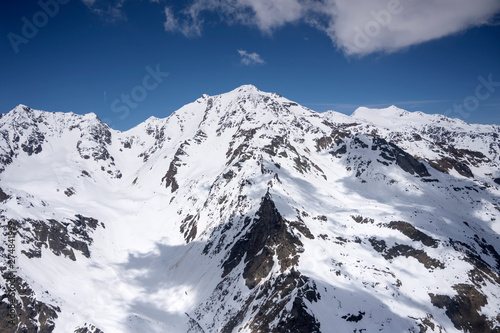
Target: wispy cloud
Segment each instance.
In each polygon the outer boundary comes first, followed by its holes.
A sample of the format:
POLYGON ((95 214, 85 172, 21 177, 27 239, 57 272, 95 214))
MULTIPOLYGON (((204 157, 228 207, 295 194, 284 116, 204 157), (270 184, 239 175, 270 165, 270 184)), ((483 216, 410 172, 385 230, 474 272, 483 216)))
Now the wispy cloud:
POLYGON ((169 7, 165 7, 164 11, 165 15, 164 29, 168 32, 180 32, 185 36, 190 38, 197 37, 201 36, 201 28, 203 21, 198 21, 196 11, 191 14, 191 19, 184 17, 184 19, 179 20, 174 14, 173 10, 169 7))
POLYGON ((272 34, 275 30, 292 23, 304 22, 326 33, 335 45, 347 55, 364 55, 376 52, 393 52, 414 45, 457 33, 472 27, 488 24, 499 24, 494 15, 500 11, 500 0, 430 0, 424 1, 402 0, 196 0, 176 14, 169 9, 165 11, 166 15, 165 30, 170 31, 178 31, 190 37, 201 35, 206 13, 217 13, 223 22, 256 27, 265 34, 272 34))
POLYGON ((179 24, 172 11, 170 7, 165 7, 164 11, 166 20, 165 19, 164 26, 165 30, 170 32, 174 32, 177 30, 179 30, 179 24))
POLYGON ((265 63, 265 62, 261 57, 260 55, 254 52, 252 53, 248 53, 247 51, 243 50, 237 50, 241 58, 240 60, 242 64, 247 65, 245 66, 256 65, 260 65, 265 63))
POLYGON ((111 1, 103 0, 81 0, 92 12, 102 17, 102 19, 108 22, 114 23, 119 21, 123 21, 127 20, 127 16, 123 10, 123 5, 126 0, 115 0, 111 1))

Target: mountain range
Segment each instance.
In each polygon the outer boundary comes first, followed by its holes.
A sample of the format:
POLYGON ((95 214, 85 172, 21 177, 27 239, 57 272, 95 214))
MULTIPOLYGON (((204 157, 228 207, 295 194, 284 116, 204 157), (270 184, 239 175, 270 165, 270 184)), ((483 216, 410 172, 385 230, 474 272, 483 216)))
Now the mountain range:
POLYGON ((263 92, 248 84, 218 96, 204 95, 164 119, 152 118, 125 132, 113 130, 95 115, 38 111, 22 104, 0 117, 0 211, 2 240, 0 244, 1 332, 73 332, 78 333, 141 332, 195 333, 266 332, 500 332, 500 126, 476 125, 438 115, 410 112, 392 106, 385 109, 359 108, 350 116, 331 111, 319 114, 275 93, 263 92))

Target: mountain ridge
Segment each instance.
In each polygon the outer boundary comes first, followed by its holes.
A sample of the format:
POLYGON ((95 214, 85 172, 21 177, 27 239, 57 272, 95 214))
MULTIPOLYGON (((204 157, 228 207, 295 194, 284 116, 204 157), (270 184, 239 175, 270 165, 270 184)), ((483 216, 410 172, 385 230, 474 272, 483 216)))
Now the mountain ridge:
MULTIPOLYGON (((319 114, 276 94, 262 92, 253 86, 244 86, 218 96, 205 95, 164 119, 152 118, 125 132, 115 131, 94 116, 40 114, 28 124, 17 124, 8 113, 0 118, 0 193, 3 236, 9 222, 16 226, 17 281, 15 291, 17 322, 14 331, 25 328, 59 332, 316 332, 377 330, 391 332, 405 331, 496 332, 500 329, 500 290, 500 189, 498 127, 492 126, 478 132, 473 125, 456 132, 456 120, 434 124, 434 117, 409 132, 382 127, 371 121, 332 113, 319 114)), ((6 281, 8 270, 5 244, 0 244, 2 280, 6 281)), ((5 314, 12 299, 2 297, 0 312, 5 314)), ((2 329, 14 329, 3 321, 2 329)))

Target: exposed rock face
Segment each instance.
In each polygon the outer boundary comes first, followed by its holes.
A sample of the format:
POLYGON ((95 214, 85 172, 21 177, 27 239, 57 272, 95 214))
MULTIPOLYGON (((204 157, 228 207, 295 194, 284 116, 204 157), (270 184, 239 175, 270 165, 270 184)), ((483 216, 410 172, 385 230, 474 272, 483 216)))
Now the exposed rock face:
POLYGON ((177 173, 177 169, 180 165, 181 156, 186 154, 184 153, 183 147, 190 144, 188 142, 184 142, 178 149, 174 156, 173 160, 171 162, 168 170, 166 174, 162 179, 162 182, 165 181, 165 187, 171 187, 171 191, 172 193, 176 191, 179 187, 179 186, 175 178, 175 177, 177 173))
POLYGON ((397 244, 389 249, 384 240, 378 240, 375 238, 370 238, 369 240, 371 244, 376 251, 381 253, 385 259, 390 260, 400 256, 408 257, 412 257, 416 259, 426 268, 431 270, 437 268, 445 268, 444 264, 439 261, 439 260, 429 257, 426 252, 422 250, 416 249, 408 245, 402 244, 397 244))
POLYGON ((237 268, 243 260, 244 266, 241 275, 245 280, 246 286, 252 291, 249 297, 242 303, 242 307, 224 327, 222 332, 232 332, 240 325, 252 332, 258 332, 265 328, 270 332, 320 332, 320 326, 315 317, 308 312, 306 302, 317 302, 320 297, 317 293, 315 284, 295 270, 299 259, 299 253, 303 252, 302 243, 296 232, 301 229, 301 233, 310 237, 310 232, 304 225, 287 221, 280 215, 275 206, 270 195, 266 194, 262 201, 253 223, 247 233, 237 240, 229 252, 229 256, 223 264, 223 278, 230 274, 234 275, 237 268), (254 319, 244 324, 243 319, 251 314, 254 319), (285 306, 293 305, 290 312, 285 312, 285 306), (253 303, 258 301, 260 305, 256 307, 253 303))
POLYGON ((28 219, 21 221, 11 221, 17 225, 18 230, 23 230, 19 234, 24 241, 31 246, 28 251, 23 250, 21 252, 29 258, 39 258, 42 256, 41 252, 42 248, 48 248, 56 255, 62 255, 74 261, 76 260, 74 250, 78 251, 86 257, 90 257, 90 247, 93 241, 90 235, 99 226, 99 222, 92 218, 77 215, 76 219, 65 222, 59 222, 55 220, 39 221, 28 219))
POLYGON ((418 241, 422 242, 426 246, 436 248, 438 247, 439 242, 435 239, 422 232, 414 227, 414 226, 407 222, 401 221, 391 221, 387 226, 392 229, 398 230, 405 235, 414 241, 418 241))
POLYGON ((298 253, 302 252, 302 244, 298 237, 292 233, 290 229, 291 225, 281 217, 269 195, 266 195, 263 199, 260 208, 257 212, 257 217, 247 234, 238 240, 232 248, 229 256, 223 264, 224 271, 223 278, 236 267, 244 257, 245 267, 243 273, 247 286, 252 289, 259 284, 261 280, 267 276, 274 264, 274 255, 278 260, 278 264, 282 273, 291 267, 295 266, 298 262, 298 253))
POLYGON ((373 144, 371 149, 376 151, 380 151, 380 157, 386 160, 391 162, 395 161, 398 166, 405 171, 411 174, 416 174, 422 177, 430 176, 424 164, 416 160, 415 158, 392 143, 388 143, 385 139, 374 137, 373 140, 373 144))
POLYGON ((57 313, 61 311, 59 307, 41 302, 37 298, 37 296, 26 281, 17 276, 5 271, 7 267, 0 267, 2 271, 2 277, 8 284, 10 293, 15 293, 15 304, 4 302, 8 299, 13 299, 8 297, 5 287, 2 285, 2 293, 0 305, 0 314, 2 319, 0 322, 0 328, 2 332, 42 332, 46 333, 53 332, 55 328, 55 320, 59 317, 57 313))
POLYGON ((474 287, 475 286, 464 284, 459 284, 452 287, 457 291, 457 295, 452 298, 446 295, 439 295, 429 294, 432 302, 437 307, 446 309, 446 314, 452 321, 455 327, 456 328, 465 332, 499 332, 498 328, 493 329, 485 316, 480 314, 480 310, 487 302, 487 298, 474 287))
POLYGON ((3 202, 9 199, 11 197, 7 194, 0 188, 0 202, 3 202))

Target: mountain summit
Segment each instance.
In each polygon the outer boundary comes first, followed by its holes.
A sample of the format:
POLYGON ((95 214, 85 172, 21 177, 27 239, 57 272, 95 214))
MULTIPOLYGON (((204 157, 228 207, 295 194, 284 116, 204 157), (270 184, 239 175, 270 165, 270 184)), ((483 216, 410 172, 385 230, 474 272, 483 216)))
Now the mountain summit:
POLYGON ((3 291, 0 308, 2 332, 167 332, 171 333, 290 332, 496 332, 500 331, 500 157, 499 126, 472 125, 447 117, 406 111, 394 107, 378 110, 359 108, 351 117, 331 111, 319 114, 277 94, 260 91, 248 84, 223 95, 203 96, 164 119, 152 118, 126 132, 115 131, 94 116, 38 111, 21 105, 0 117, 0 197, 3 241, 0 245, 0 269, 3 291))

